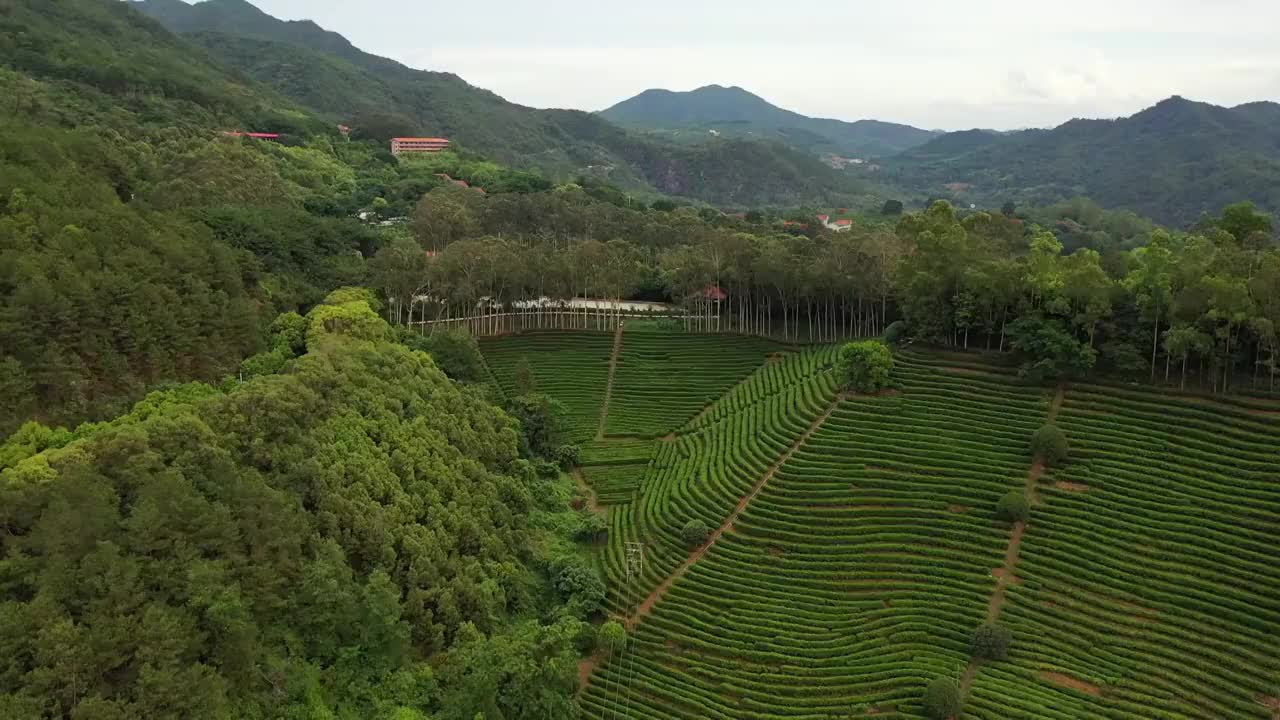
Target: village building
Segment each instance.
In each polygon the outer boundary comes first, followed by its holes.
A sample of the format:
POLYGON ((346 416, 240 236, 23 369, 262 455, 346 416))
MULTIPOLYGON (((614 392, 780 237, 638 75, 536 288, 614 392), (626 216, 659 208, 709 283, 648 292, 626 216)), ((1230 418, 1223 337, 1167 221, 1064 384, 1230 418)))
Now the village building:
POLYGON ((244 132, 238 131, 224 131, 223 134, 232 137, 247 137, 252 139, 256 139, 276 141, 280 139, 281 135, 277 133, 244 132))
POLYGON ((450 144, 449 140, 445 138, 413 138, 403 137, 391 139, 391 152, 393 156, 399 156, 406 153, 437 153, 448 149, 450 144))

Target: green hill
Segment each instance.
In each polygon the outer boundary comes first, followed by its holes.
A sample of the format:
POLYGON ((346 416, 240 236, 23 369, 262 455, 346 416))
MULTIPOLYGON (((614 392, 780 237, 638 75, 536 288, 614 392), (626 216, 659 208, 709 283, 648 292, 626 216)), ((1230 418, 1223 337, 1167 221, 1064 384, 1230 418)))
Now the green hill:
POLYGON ((651 89, 602 111, 601 116, 626 127, 690 136, 704 139, 714 134, 775 139, 812 153, 828 153, 857 157, 876 157, 894 154, 926 142, 938 133, 899 124, 870 120, 852 122, 808 117, 779 107, 741 88, 711 85, 686 92, 675 92, 663 89, 651 89))
POLYGON ((1034 130, 1003 135, 967 133, 950 133, 885 162, 885 178, 927 195, 992 206, 1011 200, 1020 205, 1041 205, 1076 196, 1091 196, 1109 207, 1125 208, 1164 223, 1185 225, 1227 203, 1245 198, 1270 211, 1280 210, 1280 104, 1256 103, 1228 108, 1173 97, 1132 116, 1115 120, 1073 120, 1052 130, 1034 130))
POLYGON ((421 132, 442 135, 513 167, 538 170, 557 180, 589 174, 627 189, 685 196, 719 204, 789 204, 834 197, 857 189, 852 179, 831 171, 816 159, 777 143, 724 142, 703 147, 683 147, 628 132, 598 116, 580 111, 534 109, 511 103, 452 74, 411 69, 396 62, 360 51, 340 36, 309 22, 286 22, 275 19, 243 0, 209 0, 192 6, 175 0, 145 0, 132 6, 188 37, 224 62, 315 111, 380 136, 421 132))

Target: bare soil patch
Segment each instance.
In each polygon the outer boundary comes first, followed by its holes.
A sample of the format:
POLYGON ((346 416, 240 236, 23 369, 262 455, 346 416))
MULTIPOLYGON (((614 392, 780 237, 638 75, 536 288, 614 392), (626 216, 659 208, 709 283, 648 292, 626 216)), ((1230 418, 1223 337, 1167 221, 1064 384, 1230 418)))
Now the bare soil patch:
POLYGON ((1258 702, 1271 711, 1273 720, 1280 720, 1280 697, 1263 695, 1258 697, 1258 702))
POLYGON ((1045 671, 1039 675, 1042 679, 1057 685, 1070 688, 1093 696, 1100 696, 1102 693, 1102 688, 1098 686, 1062 673, 1045 671))
POLYGON ((947 511, 953 513, 959 513, 961 514, 969 512, 971 508, 969 506, 957 504, 949 504, 946 508, 947 511))
POLYGON ((1054 488, 1074 493, 1082 493, 1090 491, 1090 486, 1086 484, 1059 480, 1054 483, 1054 488))
POLYGON ((588 686, 590 679, 601 659, 601 652, 598 651, 591 655, 578 661, 578 683, 577 694, 581 695, 588 686))
POLYGON ((615 331, 612 351, 609 363, 609 370, 605 395, 602 403, 596 438, 598 440, 604 439, 606 431, 612 392, 622 343, 624 324, 620 322, 615 331))
POLYGON ((778 546, 771 546, 768 550, 769 555, 774 558, 779 558, 783 556, 784 552, 782 548, 778 546))
POLYGON ((585 477, 580 469, 575 468, 571 473, 579 489, 586 497, 587 507, 592 513, 603 514, 607 513, 607 509, 599 503, 594 491, 586 481, 585 477))

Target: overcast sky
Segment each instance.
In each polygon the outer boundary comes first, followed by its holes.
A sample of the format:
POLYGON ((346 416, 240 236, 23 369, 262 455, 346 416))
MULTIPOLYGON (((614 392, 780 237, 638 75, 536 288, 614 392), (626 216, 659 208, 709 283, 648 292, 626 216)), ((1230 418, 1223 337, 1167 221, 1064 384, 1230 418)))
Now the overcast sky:
POLYGON ((267 12, 285 19, 310 19, 349 38, 358 47, 418 68, 447 71, 523 105, 599 110, 653 86, 683 91, 708 84, 740 85, 783 107, 811 115, 851 120, 872 118, 940 129, 1050 127, 1074 117, 1126 116, 1173 94, 1225 105, 1280 97, 1280 0, 897 0, 890 2, 819 0, 654 0, 625 3, 607 0, 449 0, 250 0, 267 12))

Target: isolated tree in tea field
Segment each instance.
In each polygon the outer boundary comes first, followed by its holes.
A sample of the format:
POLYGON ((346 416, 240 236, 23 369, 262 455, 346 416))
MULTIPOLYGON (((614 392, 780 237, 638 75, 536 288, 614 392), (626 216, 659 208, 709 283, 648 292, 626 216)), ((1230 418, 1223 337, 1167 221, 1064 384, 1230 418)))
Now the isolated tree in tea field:
POLYGON ((882 207, 882 215, 887 216, 898 216, 902 214, 904 209, 903 203, 899 200, 887 200, 882 207))
POLYGON ((1034 455, 1043 459, 1046 465, 1057 465, 1067 459, 1069 452, 1068 440, 1063 432, 1056 424, 1048 423, 1037 430, 1032 436, 1030 448, 1034 455))
POLYGON ((838 380, 847 388, 863 393, 873 393, 889 386, 894 360, 892 353, 884 343, 876 341, 861 341, 849 343, 842 347, 836 360, 836 371, 838 380))
POLYGON ((903 321, 899 320, 893 322, 885 329, 884 336, 885 342, 892 345, 897 345, 907 338, 908 325, 903 321))
POLYGON ((681 535, 685 543, 691 548, 699 547, 705 544, 708 540, 710 536, 710 530, 706 524, 701 519, 694 519, 685 524, 681 531, 681 535))
POLYGON ((998 501, 995 514, 998 519, 1009 522, 1024 522, 1029 518, 1030 507, 1028 501, 1023 492, 1015 490, 1006 494, 998 501))
POLYGON ((516 390, 519 395, 527 395, 536 391, 536 381, 533 374, 531 365, 527 357, 522 356, 515 368, 514 379, 516 390))
POLYGON ((603 649, 614 651, 621 650, 627 641, 627 635, 625 627, 618 621, 612 620, 603 624, 600 629, 598 636, 598 645, 603 649))
POLYGON ((971 639, 970 648, 972 656, 990 660, 1002 660, 1006 659, 1011 637, 1010 632, 1006 627, 996 623, 985 623, 976 629, 971 639))
POLYGON ((923 699, 926 716, 932 720, 945 720, 958 716, 961 710, 961 702, 959 688, 956 682, 949 678, 937 678, 928 685, 925 691, 923 699))

